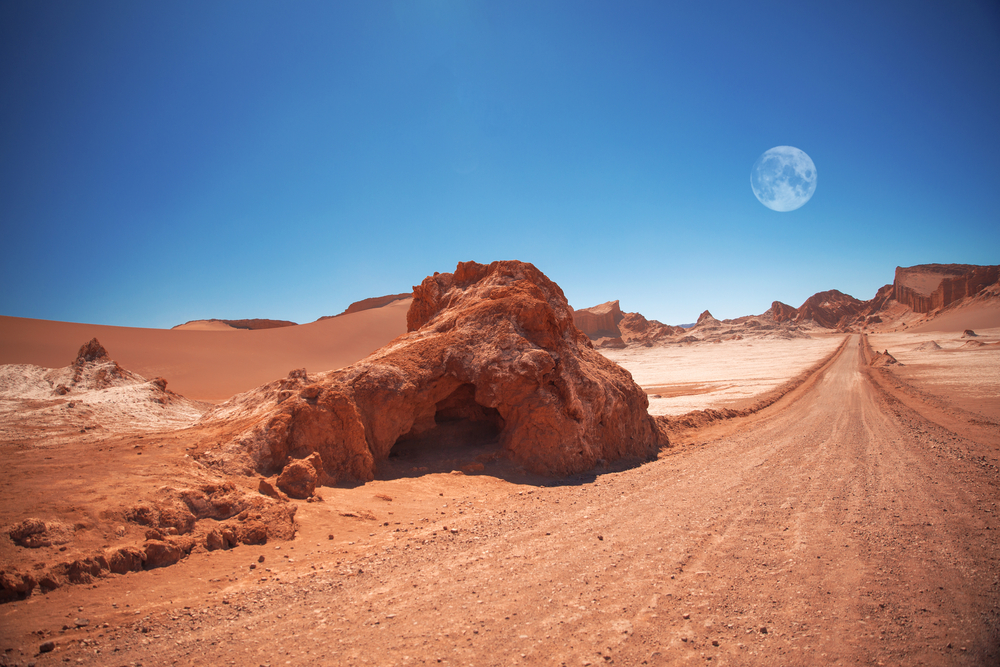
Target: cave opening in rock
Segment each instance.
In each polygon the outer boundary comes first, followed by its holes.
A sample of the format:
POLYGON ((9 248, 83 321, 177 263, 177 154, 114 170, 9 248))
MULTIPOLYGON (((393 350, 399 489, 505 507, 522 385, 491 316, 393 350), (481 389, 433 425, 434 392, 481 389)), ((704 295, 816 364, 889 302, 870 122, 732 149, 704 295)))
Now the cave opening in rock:
POLYGON ((419 431, 413 430, 398 439, 390 451, 388 463, 393 467, 409 467, 407 471, 415 467, 421 472, 447 471, 488 459, 496 454, 504 426, 504 420, 496 409, 483 406, 475 401, 475 385, 467 383, 459 386, 448 396, 436 404, 432 427, 419 431))

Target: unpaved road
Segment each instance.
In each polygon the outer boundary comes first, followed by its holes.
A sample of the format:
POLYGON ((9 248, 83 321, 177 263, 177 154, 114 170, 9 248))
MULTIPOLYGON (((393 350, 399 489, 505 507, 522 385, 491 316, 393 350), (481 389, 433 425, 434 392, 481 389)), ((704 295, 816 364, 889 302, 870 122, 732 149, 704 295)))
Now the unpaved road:
POLYGON ((856 336, 823 372, 796 392, 753 418, 728 425, 639 468, 538 486, 473 476, 435 475, 324 492, 326 502, 300 505, 301 535, 292 542, 194 555, 175 567, 67 588, 0 608, 0 629, 8 663, 311 665, 563 665, 832 665, 988 665, 1000 663, 1000 584, 997 439, 990 428, 948 430, 928 421, 875 386, 863 366, 856 336), (374 500, 369 520, 337 512, 377 492, 394 499, 374 500), (53 640, 56 650, 38 656, 39 644, 53 640), (82 616, 86 627, 59 631, 82 616))

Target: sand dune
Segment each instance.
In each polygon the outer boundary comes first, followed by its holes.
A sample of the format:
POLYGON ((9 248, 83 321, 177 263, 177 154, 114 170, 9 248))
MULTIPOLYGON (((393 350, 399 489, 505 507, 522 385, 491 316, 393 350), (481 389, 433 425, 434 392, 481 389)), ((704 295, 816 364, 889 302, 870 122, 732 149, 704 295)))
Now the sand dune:
POLYGON ((180 331, 231 331, 237 329, 229 325, 224 322, 216 320, 197 320, 173 327, 171 330, 180 331))
POLYGON ((406 331, 406 315, 411 299, 404 299, 384 306, 308 324, 265 330, 159 330, 60 322, 0 316, 0 364, 33 364, 49 368, 59 368, 72 363, 81 344, 96 336, 119 365, 145 377, 164 377, 172 391, 197 400, 221 402, 236 394, 284 376, 292 369, 305 367, 309 371, 331 370, 354 363, 406 331))
POLYGON ((990 301, 973 301, 967 305, 944 311, 925 323, 909 328, 911 333, 942 332, 960 332, 967 329, 992 329, 1000 327, 1000 301, 992 300, 990 301))

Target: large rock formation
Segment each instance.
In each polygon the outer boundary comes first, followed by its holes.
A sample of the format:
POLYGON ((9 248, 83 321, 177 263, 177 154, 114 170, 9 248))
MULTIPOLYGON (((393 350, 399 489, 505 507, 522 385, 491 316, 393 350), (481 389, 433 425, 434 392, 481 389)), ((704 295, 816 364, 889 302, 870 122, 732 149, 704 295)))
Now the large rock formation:
POLYGON ((919 313, 927 313, 944 308, 959 300, 976 295, 986 287, 1000 281, 1000 266, 983 266, 952 264, 929 264, 910 267, 896 267, 892 298, 919 313))
POLYGON ((699 316, 695 325, 695 327, 703 328, 716 327, 721 326, 722 323, 717 319, 708 310, 704 310, 699 316))
POLYGON ((483 265, 473 262, 460 263, 454 273, 435 274, 415 288, 407 319, 409 332, 355 365, 306 379, 291 376, 239 396, 205 416, 204 425, 240 424, 240 431, 204 459, 226 467, 272 475, 291 461, 318 452, 328 477, 336 479, 372 480, 379 461, 386 460, 395 443, 411 439, 452 441, 458 432, 479 441, 493 439, 504 454, 533 472, 561 476, 589 469, 602 460, 655 456, 662 439, 647 411, 648 401, 629 373, 595 351, 586 336, 574 325, 573 313, 560 288, 529 263, 506 261, 483 265))
POLYGON ((673 336, 685 333, 684 328, 665 324, 656 320, 649 320, 639 313, 625 313, 619 324, 623 340, 628 343, 635 343, 648 346, 661 342, 673 336))
POLYGON ((597 347, 624 347, 628 344, 652 345, 684 331, 682 328, 664 324, 655 320, 649 320, 639 313, 626 313, 621 310, 618 299, 595 306, 574 311, 573 316, 576 326, 593 341, 598 341, 597 347))
POLYGON ((771 308, 763 315, 768 316, 776 323, 781 323, 795 320, 798 313, 796 309, 779 301, 773 301, 771 308))
POLYGON ((834 329, 841 328, 852 322, 865 307, 865 302, 836 290, 829 290, 815 294, 807 299, 797 310, 796 317, 796 322, 812 321, 822 327, 834 329))
POLYGON ((573 319, 576 327, 592 340, 597 340, 603 338, 619 338, 623 335, 618 325, 625 316, 620 308, 619 301, 615 300, 591 307, 573 311, 573 319))

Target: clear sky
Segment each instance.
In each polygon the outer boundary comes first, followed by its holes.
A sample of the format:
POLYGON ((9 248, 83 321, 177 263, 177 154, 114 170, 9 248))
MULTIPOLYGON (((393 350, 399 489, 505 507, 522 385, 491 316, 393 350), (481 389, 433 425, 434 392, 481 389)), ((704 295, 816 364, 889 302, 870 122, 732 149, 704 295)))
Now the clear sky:
POLYGON ((164 2, 3 0, 0 4, 0 315, 144 327, 169 327, 192 319, 261 317, 305 322, 340 312, 353 300, 408 290, 430 273, 452 271, 459 260, 525 259, 559 283, 575 308, 620 298, 623 309, 673 324, 693 321, 705 308, 721 319, 764 312, 775 299, 797 306, 816 291, 835 288, 865 300, 892 279, 894 267, 926 263, 1000 264, 1000 10, 994 1, 662 2, 373 0, 164 2), (818 185, 812 200, 794 212, 776 213, 758 202, 750 187, 750 169, 763 151, 784 144, 804 149, 817 165, 818 185))

